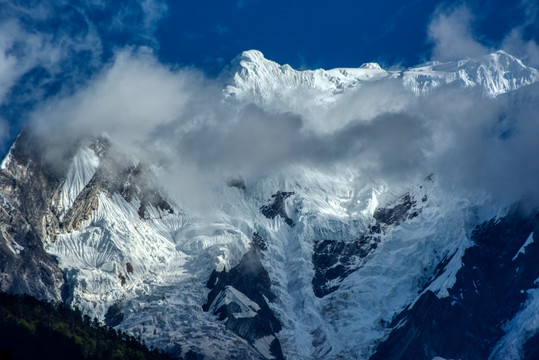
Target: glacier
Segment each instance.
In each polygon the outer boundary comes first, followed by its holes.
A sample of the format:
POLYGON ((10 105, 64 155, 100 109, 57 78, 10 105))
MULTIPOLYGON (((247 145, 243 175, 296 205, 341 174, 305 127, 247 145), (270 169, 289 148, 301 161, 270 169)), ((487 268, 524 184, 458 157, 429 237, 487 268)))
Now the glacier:
MULTIPOLYGON (((458 272, 466 266, 466 251, 474 246, 474 229, 485 222, 506 217, 511 211, 482 194, 461 198, 442 190, 436 177, 425 173, 423 181, 394 188, 380 179, 359 179, 355 170, 338 166, 338 171, 294 165, 263 177, 243 177, 241 183, 224 178, 214 179, 204 190, 213 201, 203 214, 173 199, 159 183, 164 170, 110 150, 115 146, 103 138, 81 140, 62 173, 48 176, 44 165, 25 164, 25 147, 25 137, 17 139, 2 163, 2 174, 7 178, 41 181, 47 193, 43 218, 37 222, 44 249, 62 273, 63 284, 55 270, 50 292, 25 290, 49 299, 61 300, 106 323, 141 338, 150 345, 184 355, 190 350, 211 359, 269 359, 283 357, 290 359, 367 359, 377 353, 377 346, 387 340, 394 329, 405 328, 406 319, 392 326, 397 316, 422 304, 427 293, 442 301, 452 300, 452 291, 460 282, 458 272), (221 284, 223 289, 204 311, 211 290, 222 281, 218 274, 240 268, 249 270, 248 254, 253 254, 271 281, 255 300, 232 284, 221 284), (248 338, 228 321, 264 321, 261 311, 270 311, 282 328, 248 338), (224 306, 226 318, 219 320, 216 312, 224 306), (312 282, 321 273, 319 286, 312 282)), ((316 118, 316 113, 330 111, 352 91, 382 81, 397 81, 413 97, 427 96, 441 87, 462 88, 479 87, 486 97, 496 97, 539 81, 539 72, 503 51, 477 58, 448 63, 429 63, 403 70, 386 70, 372 62, 355 69, 298 70, 265 59, 262 53, 252 49, 236 57, 220 76, 224 101, 242 105, 253 103, 270 112, 295 112, 307 119, 316 118)), ((539 298, 535 289, 522 289, 528 292, 526 305, 505 324, 505 334, 493 348, 492 358, 520 358, 524 344, 539 328, 535 314, 539 298)), ((27 205, 5 180, 0 189, 6 214, 27 205)), ((510 257, 523 258, 535 244, 530 236, 510 257)), ((24 245, 12 240, 6 243, 15 258, 24 249, 24 245)), ((323 133, 332 130, 314 122, 308 125, 323 133)), ((2 226, 3 239, 11 239, 2 226)), ((241 284, 242 278, 227 280, 241 284)))

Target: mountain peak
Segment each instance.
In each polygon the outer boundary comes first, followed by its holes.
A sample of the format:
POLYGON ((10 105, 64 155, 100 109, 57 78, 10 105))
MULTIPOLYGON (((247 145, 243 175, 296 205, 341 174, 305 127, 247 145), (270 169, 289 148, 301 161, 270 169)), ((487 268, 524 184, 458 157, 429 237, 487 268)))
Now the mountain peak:
POLYGON ((506 57, 515 60, 520 61, 519 59, 503 50, 498 50, 494 52, 489 55, 496 55, 506 57))
POLYGON ((224 85, 225 96, 242 101, 253 102, 264 107, 275 108, 279 111, 289 111, 300 112, 295 101, 289 97, 295 91, 311 91, 312 105, 326 105, 334 103, 335 99, 350 90, 359 87, 364 83, 390 78, 402 79, 403 85, 417 95, 425 94, 437 87, 444 86, 478 88, 487 96, 496 96, 539 81, 539 71, 526 66, 517 58, 501 50, 479 57, 447 62, 431 62, 409 68, 403 71, 386 71, 378 63, 372 62, 364 63, 358 68, 346 68, 307 70, 296 70, 288 65, 281 65, 264 57, 263 53, 257 50, 250 50, 240 53, 223 71, 221 75, 224 85))
POLYGON ((242 61, 243 60, 249 60, 253 61, 266 60, 263 53, 261 51, 252 49, 252 50, 243 51, 238 57, 240 57, 242 61))
POLYGON ((374 62, 366 62, 368 63, 364 63, 359 67, 362 69, 368 69, 383 70, 381 66, 378 63, 374 62))

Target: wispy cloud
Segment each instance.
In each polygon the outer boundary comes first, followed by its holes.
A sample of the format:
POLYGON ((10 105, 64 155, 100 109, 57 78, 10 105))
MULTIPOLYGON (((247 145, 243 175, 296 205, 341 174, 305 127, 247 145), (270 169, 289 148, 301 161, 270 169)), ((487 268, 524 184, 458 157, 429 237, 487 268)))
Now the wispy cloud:
POLYGON ((531 31, 533 33, 537 31, 537 21, 539 17, 539 6, 537 2, 532 0, 522 0, 514 6, 524 14, 522 21, 508 32, 498 43, 494 50, 480 41, 481 35, 474 32, 475 15, 465 3, 452 4, 443 3, 433 14, 428 27, 428 40, 433 45, 431 59, 441 61, 462 59, 481 55, 498 49, 502 49, 519 58, 529 65, 535 67, 539 67, 539 46, 534 39, 525 35, 531 31))
POLYGON ((73 92, 108 62, 114 48, 126 44, 114 42, 114 38, 122 38, 119 34, 130 33, 125 38, 132 39, 132 43, 148 45, 156 44, 152 37, 157 22, 166 12, 165 2, 158 0, 145 0, 133 4, 129 7, 101 1, 87 1, 80 3, 61 1, 51 3, 15 2, 0 0, 0 119, 6 123, 2 128, 7 129, 9 123, 16 129, 25 115, 36 104, 53 94, 61 92, 73 92))
POLYGON ((82 37, 54 36, 53 34, 36 32, 17 19, 7 18, 0 21, 0 118, 4 123, 1 127, 5 132, 0 135, 0 141, 5 144, 5 139, 8 135, 9 123, 17 122, 32 105, 46 98, 47 94, 56 87, 80 82, 76 61, 78 57, 74 54, 95 54, 91 56, 84 56, 85 60, 84 67, 89 68, 95 65, 95 57, 99 55, 101 47, 99 39, 93 33, 89 32, 82 37))
POLYGON ((525 15, 524 21, 509 32, 502 41, 501 47, 508 52, 520 58, 528 64, 535 67, 539 67, 539 45, 532 39, 526 39, 525 33, 531 29, 532 32, 537 29, 537 21, 539 18, 539 5, 536 1, 530 0, 521 0, 519 4, 520 8, 524 11, 525 15))
POLYGON ((456 7, 441 7, 436 11, 428 28, 428 38, 433 44, 432 59, 441 61, 463 59, 478 56, 488 53, 489 49, 483 45, 476 39, 472 29, 473 13, 464 5, 460 5, 456 7))

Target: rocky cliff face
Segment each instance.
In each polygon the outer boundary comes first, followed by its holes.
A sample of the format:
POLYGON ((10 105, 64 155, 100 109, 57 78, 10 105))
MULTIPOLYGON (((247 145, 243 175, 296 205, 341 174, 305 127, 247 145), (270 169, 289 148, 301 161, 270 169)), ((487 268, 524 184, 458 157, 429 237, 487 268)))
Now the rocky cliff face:
MULTIPOLYGON (((345 241, 324 239, 315 241, 312 261, 315 270, 315 274, 312 281, 314 293, 317 297, 321 298, 337 290, 341 282, 347 277, 362 267, 368 256, 376 250, 386 233, 404 221, 417 217, 421 207, 409 194, 405 194, 394 203, 386 207, 380 207, 373 213, 374 223, 367 232, 358 239, 345 241)), ((423 204, 428 200, 425 194, 422 199, 423 204)))
MULTIPOLYGON (((524 323, 536 320, 527 307, 535 306, 527 302, 529 295, 537 291, 536 281, 539 277, 539 269, 532 260, 539 255, 539 247, 533 238, 539 229, 539 215, 532 213, 523 213, 515 210, 502 218, 491 220, 477 226, 472 233, 473 246, 467 249, 462 258, 462 266, 456 274, 456 281, 445 297, 436 296, 428 287, 423 291, 416 301, 394 319, 389 327, 389 336, 380 344, 371 359, 425 359, 437 357, 469 359, 500 359, 515 358, 532 359, 524 350, 525 346, 533 347, 538 344, 524 323), (519 314, 527 312, 530 317, 520 324, 516 319, 519 314)), ((447 262, 440 265, 440 272, 444 272, 447 262)))
POLYGON ((59 198, 59 188, 63 180, 61 169, 54 169, 39 156, 39 149, 32 146, 31 135, 26 132, 22 132, 11 149, 8 157, 3 161, 0 173, 0 183, 2 203, 0 210, 0 289, 5 292, 30 294, 41 299, 60 301, 63 282, 63 274, 56 261, 45 252, 46 244, 54 241, 59 227, 58 217, 55 208, 51 205, 59 198))
POLYGON ((210 290, 208 297, 208 302, 204 304, 203 309, 217 315, 219 320, 224 321, 226 327, 251 343, 260 351, 262 356, 279 359, 284 359, 280 342, 277 335, 283 327, 268 304, 276 301, 276 296, 271 289, 271 280, 260 259, 264 254, 258 245, 262 240, 258 234, 253 234, 253 242, 252 247, 242 258, 238 265, 229 271, 218 272, 214 271, 209 278, 207 285, 210 290))

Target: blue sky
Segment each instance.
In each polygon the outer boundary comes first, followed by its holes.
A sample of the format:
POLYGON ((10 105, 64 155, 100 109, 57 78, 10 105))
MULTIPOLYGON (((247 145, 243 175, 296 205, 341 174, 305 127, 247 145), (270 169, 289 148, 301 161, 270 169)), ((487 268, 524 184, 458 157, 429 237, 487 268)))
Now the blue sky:
POLYGON ((446 1, 420 0, 405 2, 392 0, 370 1, 337 0, 329 2, 299 0, 295 1, 274 0, 194 1, 136 0, 107 2, 102 0, 54 1, 0 1, 0 148, 4 150, 33 111, 50 98, 75 92, 101 73, 114 60, 115 54, 125 49, 150 51, 157 62, 171 68, 194 68, 210 77, 215 77, 229 61, 243 50, 260 49, 267 58, 299 68, 357 67, 365 62, 376 61, 387 67, 407 67, 432 59, 444 60, 475 55, 503 48, 533 66, 539 66, 539 6, 535 0, 446 1))
MULTIPOLYGON (((431 0, 418 0, 406 2, 390 0, 374 1, 339 0, 328 2, 299 0, 295 1, 278 1, 247 0, 243 1, 178 2, 169 4, 169 11, 157 28, 156 36, 160 44, 159 54, 163 60, 194 65, 214 74, 234 56, 243 50, 254 48, 260 50, 269 58, 281 63, 287 63, 297 68, 309 68, 354 67, 369 61, 377 61, 387 66, 394 65, 411 66, 430 58, 432 45, 428 38, 428 26, 438 11, 449 11, 456 2, 443 2, 431 0)), ((471 1, 460 3, 468 8, 473 17, 471 24, 478 39, 488 46, 497 47, 512 29, 526 22, 532 22, 526 28, 525 38, 538 40, 538 26, 528 18, 538 15, 536 6, 526 2, 492 0, 488 1, 471 1), (536 13, 526 15, 526 11, 536 13)))

